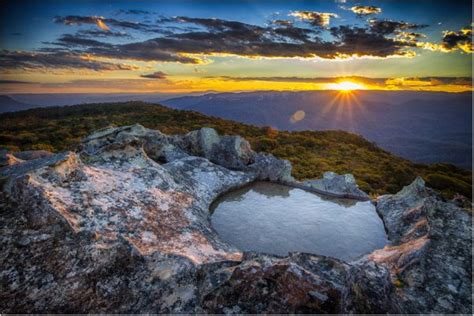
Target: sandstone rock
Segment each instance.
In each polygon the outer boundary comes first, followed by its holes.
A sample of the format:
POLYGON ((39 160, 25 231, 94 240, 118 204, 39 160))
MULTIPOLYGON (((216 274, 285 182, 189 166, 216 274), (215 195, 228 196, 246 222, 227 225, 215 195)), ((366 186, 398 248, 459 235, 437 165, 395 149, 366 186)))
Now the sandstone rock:
POLYGON ((316 256, 307 256, 304 261, 314 262, 314 272, 306 266, 299 264, 293 257, 279 258, 273 256, 257 255, 247 258, 239 264, 216 264, 201 269, 199 294, 203 309, 212 313, 339 313, 343 304, 344 279, 347 267, 342 263, 334 260, 316 256), (329 267, 325 261, 329 261, 330 274, 323 273, 329 267), (323 260, 322 264, 316 263, 323 260))
POLYGON ((460 194, 455 194, 455 195, 452 200, 453 203, 459 207, 460 207, 471 213, 472 213, 473 205, 471 201, 467 198, 464 196, 460 194))
POLYGON ((6 150, 2 150, 1 152, 0 150, 0 168, 6 166, 10 166, 21 163, 24 161, 16 157, 11 153, 6 150))
POLYGON ((211 128, 202 128, 199 130, 193 131, 184 136, 184 142, 180 142, 185 144, 184 150, 188 150, 193 155, 201 156, 216 164, 232 169, 240 170, 252 162, 255 154, 251 149, 250 144, 244 139, 239 136, 219 136, 215 130, 211 128))
POLYGON ((45 150, 30 150, 32 151, 27 151, 17 152, 13 153, 14 156, 19 159, 24 160, 32 160, 47 157, 52 155, 54 154, 50 152, 45 150))
MULTIPOLYGON (((346 262, 314 254, 293 253, 285 257, 254 253, 243 253, 220 239, 210 225, 209 206, 219 194, 259 179, 292 184, 291 165, 270 155, 254 153, 242 137, 220 136, 212 129, 203 129, 184 135, 168 135, 136 125, 103 129, 86 138, 76 152, 67 152, 27 161, 1 168, 0 220, 0 310, 5 313, 300 313, 389 313, 412 312, 468 313, 471 307, 470 288, 471 216, 453 203, 442 200, 419 179, 396 195, 380 197, 376 208, 384 221, 391 241, 390 245, 354 262, 346 262)), ((325 179, 337 187, 354 192, 355 181, 349 176, 328 175, 325 179)))
POLYGON ((258 180, 264 180, 285 183, 295 181, 291 175, 292 166, 288 161, 275 158, 273 155, 260 153, 255 156, 254 163, 248 166, 248 170, 256 173, 258 180))
POLYGON ((405 313, 454 313, 471 313, 471 286, 472 268, 471 264, 472 246, 471 238, 472 234, 472 216, 454 204, 446 202, 432 190, 425 187, 424 182, 421 178, 417 178, 408 186, 402 189, 399 193, 380 197, 377 201, 377 210, 381 216, 387 229, 391 244, 383 249, 374 251, 368 258, 388 268, 394 281, 401 287, 397 292, 397 298, 405 313))
POLYGON ((0 151, 0 167, 6 166, 10 166, 16 164, 21 163, 28 160, 32 160, 36 159, 43 158, 53 155, 53 153, 43 150, 38 150, 18 152, 10 152, 4 149, 0 151))
POLYGON ((369 196, 364 192, 358 188, 354 177, 352 174, 338 175, 333 172, 325 172, 322 179, 312 180, 305 181, 304 184, 317 192, 328 193, 340 197, 352 198, 362 200, 369 200, 369 196))
POLYGON ((286 257, 280 257, 254 253, 245 253, 242 262, 222 262, 203 265, 200 269, 198 276, 200 303, 204 310, 214 313, 371 313, 399 313, 400 309, 393 299, 395 290, 390 280, 388 270, 372 262, 348 264, 336 259, 317 255, 301 253, 293 253, 286 257))

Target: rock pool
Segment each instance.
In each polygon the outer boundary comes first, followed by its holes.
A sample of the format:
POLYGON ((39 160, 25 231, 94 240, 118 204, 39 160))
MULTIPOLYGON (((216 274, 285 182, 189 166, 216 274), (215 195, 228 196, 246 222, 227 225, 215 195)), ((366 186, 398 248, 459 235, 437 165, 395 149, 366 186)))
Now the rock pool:
POLYGON ((244 251, 255 251, 283 255, 293 251, 307 252, 329 256, 348 261, 383 247, 388 242, 382 221, 376 212, 375 208, 369 201, 363 202, 353 200, 329 198, 299 189, 277 184, 265 182, 255 182, 248 186, 225 194, 214 202, 211 206, 211 220, 214 228, 223 240, 244 251))

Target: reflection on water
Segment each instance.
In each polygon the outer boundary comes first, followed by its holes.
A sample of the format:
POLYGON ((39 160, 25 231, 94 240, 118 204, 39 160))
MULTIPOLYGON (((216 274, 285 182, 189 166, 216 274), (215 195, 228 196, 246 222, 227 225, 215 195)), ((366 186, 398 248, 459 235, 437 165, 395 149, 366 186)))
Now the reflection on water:
POLYGON ((382 247, 387 243, 387 239, 382 222, 376 213, 375 208, 369 201, 364 202, 324 197, 298 189, 276 184, 263 182, 258 182, 246 187, 229 193, 218 199, 211 207, 213 226, 223 240, 238 247, 242 250, 263 252, 284 255, 291 251, 301 251, 335 257, 344 260, 351 260, 382 247))

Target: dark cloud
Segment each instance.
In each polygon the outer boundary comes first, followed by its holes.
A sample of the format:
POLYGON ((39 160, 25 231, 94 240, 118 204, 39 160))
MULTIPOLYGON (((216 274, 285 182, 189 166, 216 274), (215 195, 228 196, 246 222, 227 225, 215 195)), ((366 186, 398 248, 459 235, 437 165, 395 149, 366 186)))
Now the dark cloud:
POLYGON ((133 70, 137 68, 128 65, 97 61, 90 56, 71 53, 60 52, 52 53, 41 53, 18 51, 14 51, 2 50, 0 53, 0 69, 20 69, 27 70, 50 69, 86 69, 96 71, 133 70))
MULTIPOLYGON (((413 56, 412 48, 421 47, 417 39, 423 35, 411 31, 425 26, 403 22, 381 20, 371 20, 367 27, 338 26, 330 28, 329 32, 333 39, 319 37, 324 30, 320 26, 327 25, 332 14, 309 11, 298 11, 291 14, 319 27, 297 27, 288 21, 262 26, 235 21, 214 18, 172 17, 160 17, 154 26, 141 23, 131 25, 148 30, 159 25, 162 32, 159 36, 145 41, 122 44, 115 44, 101 41, 99 36, 93 37, 90 32, 109 33, 113 31, 80 31, 75 34, 65 34, 52 44, 57 47, 44 47, 43 52, 72 52, 116 59, 197 64, 202 62, 202 55, 227 54, 250 57, 299 57, 306 58, 319 57, 328 59, 341 58, 349 56, 373 56, 377 57, 400 56, 413 56), (323 22, 317 16, 327 16, 323 22)), ((100 17, 69 16, 62 18, 57 18, 57 22, 67 24, 96 23, 98 18, 108 25, 122 25, 126 22, 100 17)))
POLYGON ((0 80, 0 84, 34 84, 34 82, 21 81, 13 80, 0 80))
POLYGON ((401 78, 388 78, 385 82, 386 85, 413 86, 423 85, 436 86, 448 85, 463 86, 472 86, 472 77, 403 77, 401 78))
POLYGON ((22 33, 16 32, 11 33, 12 36, 22 36, 22 33))
POLYGON ((258 26, 236 21, 232 21, 214 18, 213 19, 205 18, 193 18, 181 16, 175 18, 176 21, 183 23, 189 23, 205 27, 208 30, 213 33, 223 33, 236 38, 254 38, 262 34, 265 32, 265 28, 258 26))
POLYGON ((324 27, 329 25, 330 23, 330 19, 333 18, 337 18, 338 16, 337 14, 331 13, 325 13, 313 11, 294 11, 290 13, 290 15, 298 18, 303 21, 307 22, 313 26, 320 27, 324 27))
MULTIPOLYGON (((125 32, 118 32, 113 30, 118 28, 132 32, 137 32, 161 35, 171 35, 176 33, 192 31, 198 29, 189 26, 185 27, 181 27, 173 25, 163 25, 171 22, 174 23, 179 22, 177 18, 173 18, 161 17, 154 23, 142 21, 143 22, 130 21, 107 18, 99 16, 74 16, 72 15, 68 16, 58 16, 54 18, 55 23, 67 25, 95 25, 101 30, 96 30, 98 37, 131 37, 131 35, 125 32)), ((78 32, 88 32, 83 29, 78 32)))
POLYGON ((192 64, 198 64, 201 62, 199 58, 185 56, 184 53, 198 53, 197 48, 187 47, 180 40, 162 38, 159 38, 146 41, 120 45, 104 46, 98 46, 89 48, 87 52, 92 54, 111 58, 136 60, 145 61, 174 62, 192 64))
POLYGON ((385 57, 395 55, 399 55, 401 56, 409 54, 406 48, 416 47, 416 44, 409 42, 387 37, 380 33, 374 32, 365 28, 344 26, 340 26, 331 28, 331 34, 340 40, 340 44, 337 49, 340 54, 350 55, 355 54, 358 56, 372 56, 385 57))
POLYGON ((79 36, 97 38, 109 38, 113 37, 118 38, 125 38, 129 39, 134 38, 129 34, 127 33, 122 31, 118 32, 109 31, 97 30, 79 30, 77 33, 79 36))
POLYGON ((78 25, 87 24, 96 25, 103 30, 109 30, 109 27, 116 27, 146 32, 160 32, 157 28, 149 24, 138 22, 127 21, 101 17, 99 16, 75 16, 71 15, 66 17, 57 16, 54 21, 57 23, 67 25, 78 25))
POLYGON ((291 41, 295 40, 297 41, 306 42, 310 41, 310 36, 315 33, 313 30, 306 29, 304 28, 300 28, 291 26, 291 27, 278 28, 274 28, 272 31, 273 34, 277 36, 281 36, 283 39, 287 39, 291 41))
POLYGON ((281 26, 285 26, 289 27, 293 25, 293 21, 287 20, 275 20, 271 21, 271 23, 277 25, 281 26))
POLYGON ((442 40, 441 45, 444 50, 450 51, 460 49, 467 53, 473 53, 472 38, 472 30, 470 27, 466 27, 457 32, 449 31, 445 32, 442 40))
POLYGON ((165 79, 167 78, 167 74, 161 71, 159 71, 149 74, 143 74, 139 76, 143 78, 156 79, 165 79))
POLYGON ((56 42, 55 42, 51 44, 69 47, 77 46, 94 47, 109 47, 114 45, 107 43, 106 43, 96 40, 88 38, 86 38, 80 35, 76 34, 77 35, 69 34, 64 34, 58 38, 56 42))
POLYGON ((409 23, 401 21, 379 20, 374 19, 369 21, 370 25, 370 30, 374 33, 384 35, 388 35, 393 34, 400 31, 409 30, 414 30, 424 28, 429 25, 424 25, 409 23))
POLYGON ((366 16, 376 14, 378 14, 382 12, 381 8, 373 6, 367 6, 357 5, 359 6, 354 6, 350 8, 350 10, 359 16, 366 16))

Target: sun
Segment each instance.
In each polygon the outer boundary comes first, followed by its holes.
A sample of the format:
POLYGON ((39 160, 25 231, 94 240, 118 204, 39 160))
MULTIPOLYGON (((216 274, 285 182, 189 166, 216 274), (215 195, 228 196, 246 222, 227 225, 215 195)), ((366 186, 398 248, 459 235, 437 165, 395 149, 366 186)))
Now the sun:
POLYGON ((364 89, 364 86, 360 84, 354 82, 348 81, 337 82, 339 83, 330 84, 329 87, 331 89, 338 90, 342 92, 349 92, 353 90, 359 90, 364 89))

